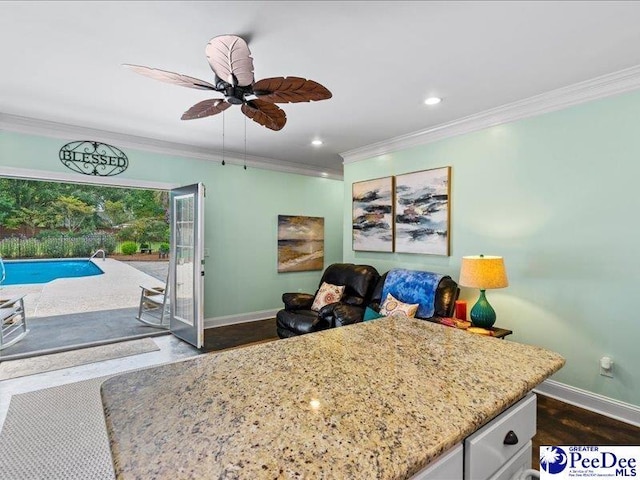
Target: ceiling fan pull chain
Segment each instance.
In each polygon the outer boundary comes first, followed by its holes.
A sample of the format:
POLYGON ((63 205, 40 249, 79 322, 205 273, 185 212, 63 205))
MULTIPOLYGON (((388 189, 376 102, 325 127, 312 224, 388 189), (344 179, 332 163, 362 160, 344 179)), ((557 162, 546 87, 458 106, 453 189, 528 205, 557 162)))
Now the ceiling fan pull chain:
POLYGON ((245 115, 244 120, 244 170, 247 170, 246 162, 247 142, 247 118, 245 115))
POLYGON ((225 149, 225 115, 223 110, 222 115, 222 164, 224 167, 225 163, 224 155, 225 149))

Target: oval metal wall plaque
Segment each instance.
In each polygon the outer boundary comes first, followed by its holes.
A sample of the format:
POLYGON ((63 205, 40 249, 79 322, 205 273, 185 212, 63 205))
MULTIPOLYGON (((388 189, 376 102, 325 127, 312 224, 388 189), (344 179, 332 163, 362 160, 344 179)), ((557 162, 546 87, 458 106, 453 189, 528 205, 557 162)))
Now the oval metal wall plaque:
POLYGON ((112 176, 117 175, 125 171, 128 166, 128 158, 121 150, 116 147, 103 143, 92 141, 75 141, 67 144, 62 147, 59 152, 59 159, 66 167, 78 173, 87 175, 104 176, 112 176))

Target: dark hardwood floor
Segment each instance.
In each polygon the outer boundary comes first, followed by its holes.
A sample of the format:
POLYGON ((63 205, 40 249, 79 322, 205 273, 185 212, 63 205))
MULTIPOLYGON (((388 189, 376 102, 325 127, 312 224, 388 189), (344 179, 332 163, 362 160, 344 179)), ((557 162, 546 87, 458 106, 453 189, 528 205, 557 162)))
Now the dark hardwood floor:
MULTIPOLYGON (((544 445, 640 445, 640 428, 539 394, 537 398, 537 433, 533 440, 532 466, 539 469, 539 446, 544 445)), ((275 318, 258 321, 213 328, 205 330, 205 345, 202 350, 206 352, 222 350, 259 342, 277 340, 275 318)))
POLYGON ((533 467, 539 469, 539 446, 544 445, 640 445, 640 428, 542 395, 537 394, 537 433, 533 440, 533 467))
POLYGON ((219 351, 244 345, 278 339, 276 331, 276 319, 268 319, 212 328, 205 329, 203 352, 219 351))

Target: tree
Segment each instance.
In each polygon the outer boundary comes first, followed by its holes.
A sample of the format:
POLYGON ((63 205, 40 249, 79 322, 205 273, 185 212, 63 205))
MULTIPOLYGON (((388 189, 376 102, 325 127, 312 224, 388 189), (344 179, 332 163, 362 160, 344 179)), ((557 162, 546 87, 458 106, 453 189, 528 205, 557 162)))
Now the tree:
POLYGON ((132 189, 127 191, 123 200, 125 204, 134 214, 136 218, 155 218, 162 217, 165 212, 165 206, 162 199, 163 195, 166 196, 166 192, 161 192, 150 190, 132 189))
POLYGON ((116 226, 124 224, 131 221, 135 218, 133 212, 126 207, 125 203, 121 200, 114 201, 110 200, 106 200, 104 204, 104 213, 110 224, 110 226, 116 226))
POLYGON ((90 185, 80 185, 17 179, 0 178, 0 224, 8 228, 28 227, 32 232, 41 227, 53 229, 64 227, 70 232, 84 231, 93 233, 97 228, 128 224, 138 219, 143 222, 135 227, 152 242, 154 238, 163 236, 161 225, 154 226, 153 220, 168 223, 169 197, 168 192, 150 190, 119 188, 90 185))
POLYGON ((61 195, 53 204, 55 215, 60 219, 63 226, 71 233, 77 231, 83 223, 92 216, 96 209, 75 197, 61 195))
POLYGON ((22 226, 27 226, 30 230, 31 235, 35 235, 37 227, 38 228, 46 225, 46 210, 38 210, 22 207, 18 211, 14 211, 10 218, 5 221, 5 225, 9 228, 13 229, 22 226))
MULTIPOLYGON (((0 225, 5 225, 5 223, 11 216, 14 210, 15 203, 12 197, 8 193, 5 189, 3 184, 0 183, 0 225)), ((0 182, 3 180, 5 179, 0 179, 0 182)))
POLYGON ((146 243, 151 241, 158 242, 166 242, 169 238, 169 225, 162 219, 146 217, 134 220, 121 229, 117 236, 121 240, 133 240, 138 243, 146 243))

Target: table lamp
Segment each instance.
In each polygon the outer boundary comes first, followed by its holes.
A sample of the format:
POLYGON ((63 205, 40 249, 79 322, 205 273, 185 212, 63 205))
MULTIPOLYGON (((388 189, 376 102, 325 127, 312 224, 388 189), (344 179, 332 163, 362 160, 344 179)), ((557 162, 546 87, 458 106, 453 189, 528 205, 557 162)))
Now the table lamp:
POLYGON ((479 299, 470 311, 470 318, 473 325, 482 328, 491 328, 495 322, 496 318, 496 314, 494 310, 486 299, 485 290, 488 289, 503 288, 508 286, 508 281, 504 264, 503 258, 498 256, 488 256, 480 255, 478 256, 466 256, 462 258, 459 283, 461 286, 479 288, 480 292, 479 299))

